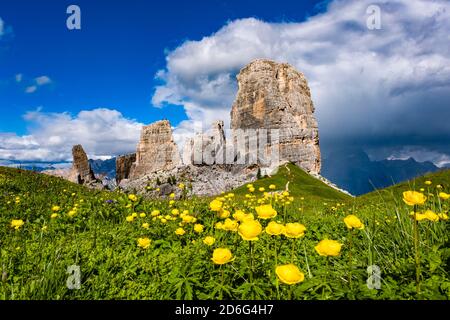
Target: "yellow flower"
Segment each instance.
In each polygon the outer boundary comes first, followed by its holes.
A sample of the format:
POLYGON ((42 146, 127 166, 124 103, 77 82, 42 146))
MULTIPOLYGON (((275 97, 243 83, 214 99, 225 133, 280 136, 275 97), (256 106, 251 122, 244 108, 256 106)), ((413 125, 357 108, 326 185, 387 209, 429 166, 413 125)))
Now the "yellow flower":
POLYGON ((262 231, 262 227, 260 223, 258 221, 254 220, 247 220, 242 223, 238 228, 238 232, 240 236, 241 236, 243 240, 252 241, 258 240, 258 237, 262 231))
POLYGON ((136 202, 137 200, 137 196, 133 194, 130 194, 128 197, 128 199, 132 201, 132 202, 136 202))
POLYGON ((338 256, 340 253, 342 245, 338 241, 325 239, 325 240, 320 241, 315 247, 316 252, 320 255, 323 256, 338 256))
POLYGON ((140 213, 140 215, 138 215, 142 218, 145 218, 146 216, 146 214, 144 213, 140 213))
POLYGON ((75 216, 77 211, 74 209, 75 210, 71 210, 67 213, 69 217, 71 217, 75 216))
POLYGON ((56 212, 60 210, 60 206, 53 206, 52 209, 52 211, 56 212))
POLYGON ((211 236, 208 236, 203 239, 203 243, 209 246, 212 246, 215 242, 215 238, 211 236))
POLYGON ((226 248, 218 248, 213 251, 212 261, 216 264, 220 265, 225 264, 229 262, 234 260, 232 254, 230 250, 226 248))
POLYGON ((275 221, 271 221, 267 226, 265 230, 269 235, 279 235, 283 233, 284 231, 284 225, 276 222, 275 221))
POLYGON ((448 200, 450 198, 450 194, 448 194, 444 192, 440 192, 439 195, 440 198, 444 200, 448 200))
POLYGON ((188 215, 184 215, 182 219, 182 221, 186 223, 190 223, 193 222, 194 218, 193 216, 188 215))
POLYGON ((254 187, 250 187, 249 190, 249 192, 253 193, 255 190, 255 188, 254 187))
POLYGON ((221 211, 223 203, 220 201, 216 199, 212 201, 211 200, 210 206, 209 204, 211 210, 216 212, 221 211))
POLYGON ((182 183, 181 182, 178 186, 180 189, 184 189, 185 187, 186 186, 182 183))
POLYGON ((438 184, 436 187, 436 188, 441 189, 442 189, 442 185, 438 184))
POLYGON ((170 200, 169 203, 170 207, 171 206, 175 203, 175 200, 170 200))
POLYGON ((179 214, 179 210, 177 209, 173 209, 172 211, 171 209, 171 214, 174 215, 178 215, 179 214))
POLYGON ((52 213, 54 214, 51 214, 50 218, 53 219, 54 219, 58 217, 58 214, 56 213, 52 213))
POLYGON ((203 232, 204 226, 201 224, 195 224, 194 226, 194 230, 195 232, 199 233, 203 232))
POLYGON ((223 226, 224 230, 233 231, 233 232, 237 231, 238 227, 239 226, 237 221, 236 220, 232 220, 228 218, 224 221, 224 222, 223 226))
POLYGON ((127 222, 133 222, 134 221, 134 217, 131 215, 129 216, 127 216, 126 219, 127 222))
POLYGON ((237 211, 233 214, 233 218, 238 221, 243 221, 242 219, 246 216, 245 212, 244 212, 241 210, 235 210, 237 211))
POLYGON ((21 219, 13 219, 11 222, 11 227, 15 229, 16 230, 17 230, 22 226, 24 225, 24 221, 21 219))
POLYGON ((224 228, 223 223, 221 222, 217 222, 215 225, 215 229, 219 229, 220 230, 224 228))
POLYGON ((156 216, 160 215, 160 211, 158 210, 154 210, 151 212, 151 216, 153 217, 157 217, 156 216))
POLYGON ((135 218, 137 218, 138 214, 137 216, 137 213, 132 213, 132 217, 135 218))
POLYGON ((304 275, 298 268, 298 267, 293 264, 288 264, 284 265, 281 265, 276 267, 275 271, 280 281, 286 284, 291 285, 304 281, 304 275))
POLYGON ((304 232, 306 231, 306 227, 302 224, 298 223, 287 223, 285 226, 284 230, 284 234, 286 237, 293 238, 298 238, 304 236, 304 232))
POLYGON ((416 205, 420 205, 424 204, 426 200, 426 196, 423 194, 419 192, 413 191, 406 191, 404 192, 403 193, 403 200, 407 205, 412 206, 416 205))
POLYGON ((180 227, 181 228, 177 228, 175 232, 175 234, 181 236, 185 234, 186 233, 184 229, 180 227))
POLYGON ((148 249, 151 243, 151 240, 148 238, 138 238, 137 243, 138 241, 138 247, 141 247, 143 249, 148 249))
POLYGON ((414 218, 418 221, 421 221, 427 219, 427 215, 422 213, 416 213, 414 216, 414 211, 412 214, 414 218))
POLYGON ((220 219, 224 219, 229 217, 230 216, 230 212, 227 210, 221 210, 218 212, 218 216, 220 219))
POLYGON ((142 226, 143 228, 148 229, 149 227, 149 223, 143 223, 142 226))
POLYGON ((257 212, 258 218, 264 219, 268 219, 273 218, 277 216, 277 212, 274 208, 273 210, 272 206, 269 204, 265 205, 262 205, 255 208, 256 212, 257 212))
POLYGON ((270 184, 272 185, 269 185, 269 189, 273 190, 277 188, 276 187, 274 184, 270 184))
POLYGON ((261 192, 264 192, 265 190, 265 188, 264 187, 260 187, 258 190, 261 192))
POLYGON ((364 229, 364 225, 358 217, 354 215, 348 215, 348 216, 344 218, 344 222, 349 230, 354 228, 359 229, 361 230, 364 229))
POLYGON ((161 223, 167 223, 167 219, 163 218, 159 221, 161 221, 161 223))
POLYGON ((175 193, 172 193, 168 196, 173 199, 174 197, 175 199, 175 193))
POLYGON ((446 213, 442 213, 438 215, 440 219, 441 220, 445 221, 448 220, 448 215, 446 213))
POLYGON ((428 180, 426 181, 425 182, 426 185, 431 185, 432 183, 432 181, 428 180))
POLYGON ((439 221, 439 216, 437 214, 430 210, 426 210, 424 214, 425 214, 426 218, 430 221, 437 222, 435 221, 439 221))

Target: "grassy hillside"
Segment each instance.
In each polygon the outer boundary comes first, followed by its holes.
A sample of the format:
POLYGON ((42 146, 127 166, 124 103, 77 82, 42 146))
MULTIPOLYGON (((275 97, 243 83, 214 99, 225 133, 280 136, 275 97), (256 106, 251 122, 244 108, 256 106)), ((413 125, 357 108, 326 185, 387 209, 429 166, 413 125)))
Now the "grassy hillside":
POLYGON ((0 262, 1 274, 0 299, 311 299, 448 299, 450 295, 450 259, 449 224, 443 214, 448 213, 450 200, 439 199, 439 192, 449 192, 450 178, 448 171, 357 198, 348 197, 306 174, 295 166, 288 166, 272 177, 256 181, 253 193, 245 186, 216 198, 221 208, 210 207, 210 199, 191 198, 168 200, 147 200, 123 193, 93 191, 57 178, 20 170, 0 167, 0 262), (434 221, 426 219, 418 224, 420 261, 418 288, 416 281, 416 250, 414 246, 415 224, 409 213, 412 209, 401 200, 401 191, 424 188, 428 200, 417 211, 433 210, 442 217, 434 221), (381 273, 380 288, 367 287, 367 266, 376 265, 381 273), (300 271, 291 273, 295 285, 289 285, 285 273, 276 273, 277 267, 293 263, 300 271), (365 228, 349 230, 343 220, 350 214, 358 216, 365 228), (325 239, 334 240, 343 246, 334 253, 331 247, 317 249, 318 243, 325 239), (80 269, 80 288, 67 287, 74 278, 71 273, 75 266, 80 269), (280 223, 281 235, 270 235, 269 221, 280 223), (233 257, 227 261, 226 255, 218 258, 214 253, 219 248, 229 249, 233 257), (288 181, 290 193, 280 196, 288 181), (262 210, 260 205, 269 205, 275 210, 262 210), (276 197, 264 191, 280 191, 276 197), (236 215, 240 210, 253 216, 236 215), (205 240, 208 236, 215 238, 212 244, 205 240), (306 230, 299 225, 291 227, 289 223, 301 223, 306 230), (426 185, 425 180, 432 180, 432 185, 426 185), (275 190, 268 189, 271 184, 275 184, 275 190), (325 257, 327 253, 337 255, 325 257))

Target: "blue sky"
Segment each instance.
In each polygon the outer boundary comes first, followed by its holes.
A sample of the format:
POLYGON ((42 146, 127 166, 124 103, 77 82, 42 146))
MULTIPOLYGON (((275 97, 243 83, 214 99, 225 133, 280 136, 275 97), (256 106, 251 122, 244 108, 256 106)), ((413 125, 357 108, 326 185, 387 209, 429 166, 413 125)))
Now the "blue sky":
POLYGON ((316 1, 284 1, 275 6, 259 1, 161 1, 91 1, 1 1, 0 6, 0 16, 10 31, 10 35, 0 43, 0 107, 8 113, 3 113, 0 128, 1 132, 26 133, 26 124, 21 117, 25 112, 41 107, 44 112, 57 112, 68 111, 73 113, 100 107, 119 109, 125 117, 147 123, 164 118, 170 119, 174 125, 187 118, 182 107, 153 108, 150 101, 157 81, 154 77, 157 71, 165 67, 165 51, 174 49, 187 39, 196 40, 217 30, 229 20, 248 17, 256 17, 268 21, 282 21, 303 20, 305 16, 317 12, 316 1), (75 2, 82 10, 82 30, 70 32, 66 27, 66 7, 75 2), (53 82, 31 94, 24 93, 26 88, 33 85, 33 78, 47 75, 53 82), (17 74, 22 74, 22 82, 16 83, 14 79, 17 74))
POLYGON ((0 1, 0 159, 43 161, 69 160, 72 144, 81 143, 93 159, 131 152, 135 149, 141 126, 162 119, 169 119, 173 125, 175 138, 180 146, 192 127, 200 122, 204 127, 217 118, 229 123, 229 112, 237 90, 235 75, 254 58, 266 58, 289 63, 305 74, 310 86, 318 120, 322 150, 325 155, 331 149, 351 145, 363 148, 374 158, 406 158, 412 156, 420 161, 429 160, 440 166, 450 164, 450 107, 450 50, 448 36, 450 25, 450 2, 443 0, 382 0, 375 2, 380 14, 380 28, 370 29, 367 24, 372 0, 297 1, 227 1, 211 0, 189 1, 118 1, 95 0, 61 1, 41 0, 35 1, 0 1), (81 30, 69 31, 66 27, 66 9, 71 3, 81 7, 81 30))

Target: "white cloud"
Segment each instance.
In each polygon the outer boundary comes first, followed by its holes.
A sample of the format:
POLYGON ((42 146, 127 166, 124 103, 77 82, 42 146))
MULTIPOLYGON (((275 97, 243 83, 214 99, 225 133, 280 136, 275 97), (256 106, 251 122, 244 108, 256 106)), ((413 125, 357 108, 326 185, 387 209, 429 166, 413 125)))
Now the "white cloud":
POLYGON ((122 114, 115 110, 100 108, 89 111, 82 111, 75 116, 68 113, 45 113, 39 110, 26 113, 24 118, 29 124, 29 134, 22 136, 18 136, 14 134, 0 133, 0 159, 36 161, 71 161, 71 147, 76 144, 82 144, 89 157, 94 159, 134 152, 138 141, 142 124, 135 121, 124 118, 122 114))
POLYGON ((36 78, 35 79, 35 83, 39 86, 40 86, 51 83, 52 82, 50 78, 47 76, 41 76, 36 78))
POLYGON ((2 19, 0 17, 0 38, 4 33, 4 23, 2 19))
MULTIPOLYGON (((33 93, 37 91, 39 87, 52 83, 52 80, 47 76, 44 75, 42 76, 37 77, 33 80, 34 84, 27 87, 25 90, 26 93, 33 93)), ((21 74, 17 74, 16 77, 16 82, 21 82, 23 78, 23 75, 21 74)))
POLYGON ((37 86, 33 85, 34 86, 30 86, 25 89, 25 92, 28 93, 32 93, 36 92, 37 88, 37 86))
POLYGON ((162 106, 166 103, 183 105, 190 120, 208 124, 217 118, 229 122, 229 114, 237 89, 235 76, 244 65, 257 58, 267 58, 290 63, 305 74, 309 82, 318 117, 321 139, 332 143, 336 139, 342 139, 346 141, 361 140, 363 144, 370 144, 409 139, 409 144, 422 143, 416 137, 440 138, 446 142, 445 147, 449 154, 450 127, 447 123, 450 115, 447 101, 450 101, 450 35, 450 1, 406 0, 378 1, 381 11, 382 30, 369 30, 366 25, 367 17, 366 10, 373 0, 333 1, 325 12, 300 23, 269 23, 252 18, 232 21, 215 33, 198 41, 187 41, 168 54, 166 69, 158 72, 157 77, 165 82, 156 89, 152 101, 154 105, 162 106))

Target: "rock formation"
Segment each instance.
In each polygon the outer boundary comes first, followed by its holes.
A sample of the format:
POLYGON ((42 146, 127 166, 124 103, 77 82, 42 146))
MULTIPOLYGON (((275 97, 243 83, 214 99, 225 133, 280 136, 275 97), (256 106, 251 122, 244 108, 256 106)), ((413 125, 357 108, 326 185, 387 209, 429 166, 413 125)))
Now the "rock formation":
POLYGON ((69 180, 76 183, 81 184, 87 184, 97 181, 89 163, 88 158, 82 146, 80 145, 75 145, 72 149, 73 162, 71 171, 69 176, 69 180))
POLYGON ((307 171, 313 173, 319 173, 321 166, 318 129, 317 121, 314 116, 314 108, 307 82, 303 74, 297 71, 291 65, 267 60, 255 60, 241 70, 237 77, 239 88, 238 93, 231 112, 231 127, 235 132, 239 129, 258 129, 263 128, 268 130, 279 129, 279 141, 269 141, 270 147, 279 147, 279 162, 288 161, 293 162, 307 171))
POLYGON ((116 182, 119 184, 121 180, 128 179, 130 175, 131 169, 136 160, 136 154, 134 153, 132 154, 131 154, 120 156, 116 158, 116 182))
POLYGON ((162 120, 143 127, 140 140, 137 147, 136 158, 135 162, 130 170, 129 179, 136 179, 145 175, 146 174, 163 170, 166 171, 171 170, 181 164, 181 158, 176 144, 173 139, 171 126, 168 120, 162 120))
POLYGON ((184 146, 183 155, 183 163, 186 164, 202 165, 225 164, 225 146, 226 142, 224 130, 224 121, 215 121, 212 125, 210 130, 202 134, 198 134, 193 138, 189 139, 184 146))

